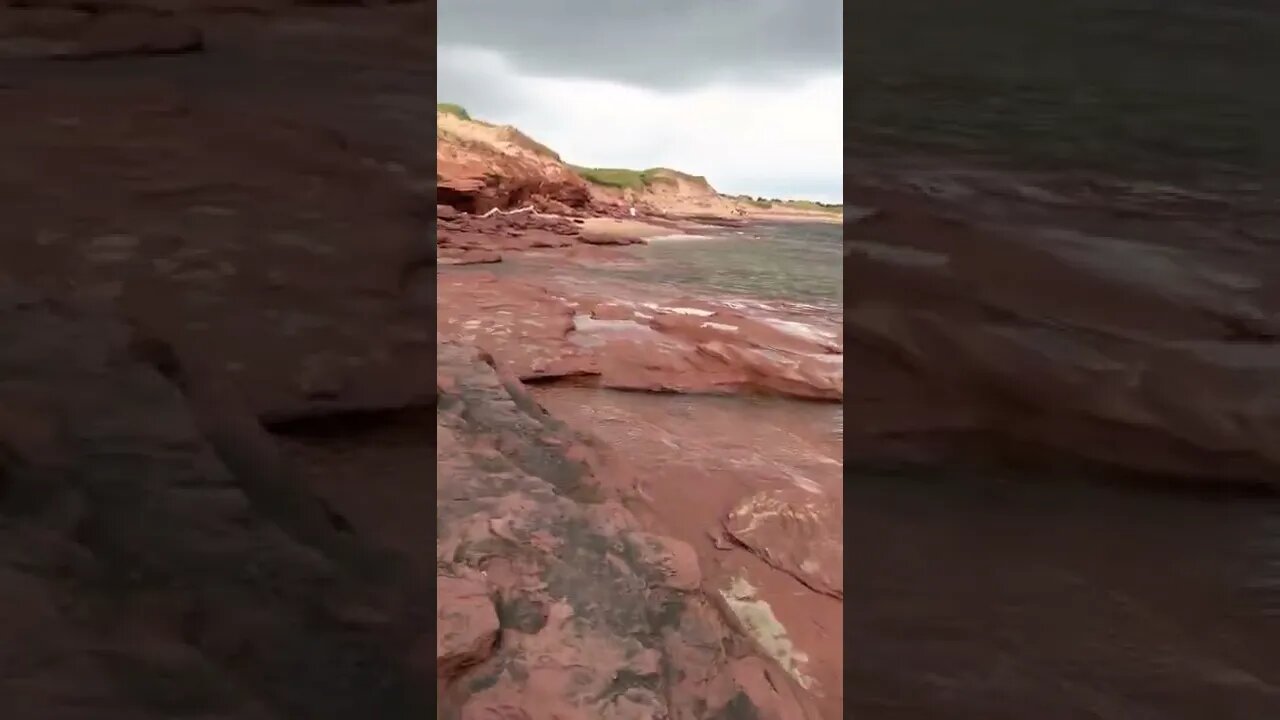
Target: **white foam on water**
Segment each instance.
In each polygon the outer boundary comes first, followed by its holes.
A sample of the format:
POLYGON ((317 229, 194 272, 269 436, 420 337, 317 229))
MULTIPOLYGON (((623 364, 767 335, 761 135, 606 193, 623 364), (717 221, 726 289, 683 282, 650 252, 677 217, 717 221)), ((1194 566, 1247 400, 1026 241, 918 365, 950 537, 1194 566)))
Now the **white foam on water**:
POLYGON ((683 233, 675 233, 671 234, 652 236, 645 239, 649 243, 655 242, 688 241, 704 240, 713 239, 707 236, 702 235, 683 233))
POLYGON ((820 344, 825 344, 837 339, 838 334, 832 331, 825 330, 800 322, 774 318, 763 318, 766 323, 788 334, 816 342, 820 344))
POLYGON ((702 328, 714 329, 729 332, 738 332, 739 328, 736 326, 722 323, 712 322, 704 322, 700 324, 702 328))
POLYGON ((768 311, 776 311, 775 307, 769 304, 763 302, 746 300, 721 300, 720 303, 731 309, 742 311, 752 309, 768 311))
POLYGON ((714 315, 716 311, 711 311, 697 308, 677 307, 660 307, 653 304, 652 308, 668 314, 675 314, 700 317, 709 317, 714 315))

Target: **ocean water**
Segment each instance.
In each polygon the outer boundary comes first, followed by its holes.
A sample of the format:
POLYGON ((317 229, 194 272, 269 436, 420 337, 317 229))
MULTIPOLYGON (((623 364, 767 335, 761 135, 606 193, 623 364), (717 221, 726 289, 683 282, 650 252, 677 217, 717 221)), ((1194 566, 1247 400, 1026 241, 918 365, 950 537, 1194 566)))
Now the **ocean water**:
POLYGON ((614 271, 633 279, 684 287, 694 291, 708 291, 763 300, 778 300, 811 304, 838 313, 843 305, 842 262, 842 226, 828 223, 787 223, 757 223, 743 229, 727 230, 699 239, 657 240, 636 249, 636 254, 647 261, 644 266, 614 271))
POLYGON ((1200 185, 1236 187, 1273 183, 1280 172, 1280 41, 1280 4, 1269 0, 909 0, 862 0, 846 9, 858 29, 846 42, 846 124, 850 143, 861 153, 908 148, 984 156, 1026 167, 1099 170, 1122 175, 1200 185))

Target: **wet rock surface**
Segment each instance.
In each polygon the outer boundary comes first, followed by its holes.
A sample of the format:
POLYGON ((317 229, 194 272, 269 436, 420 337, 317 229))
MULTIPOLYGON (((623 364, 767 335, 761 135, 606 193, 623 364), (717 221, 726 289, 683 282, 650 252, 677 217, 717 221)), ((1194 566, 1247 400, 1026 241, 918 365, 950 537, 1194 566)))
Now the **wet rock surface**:
POLYGON ((407 641, 430 632, 430 620, 416 611, 430 600, 430 584, 417 582, 391 558, 344 531, 341 520, 296 482, 253 416, 209 399, 219 394, 203 377, 112 316, 111 309, 55 300, 10 284, 0 285, 0 479, 0 534, 5 548, 0 566, 5 598, 0 703, 7 718, 165 717, 214 712, 223 717, 419 717, 431 710, 427 680, 408 663, 407 641))
POLYGON ((630 511, 591 444, 543 411, 514 378, 503 379, 472 349, 446 342, 440 346, 437 434, 438 583, 470 598, 441 611, 440 650, 445 660, 445 717, 476 718, 515 713, 530 717, 636 718, 645 717, 702 718, 742 714, 764 718, 819 717, 783 671, 762 662, 754 645, 730 625, 731 617, 704 594, 697 555, 682 541, 649 533, 630 511), (488 607, 490 601, 497 611, 497 642, 489 645, 488 607))
MULTIPOLYGON (((1193 2, 1135 9, 1119 2, 999 4, 1028 22, 993 23, 955 5, 893 0, 877 3, 866 44, 854 49, 872 79, 865 101, 847 110, 846 185, 870 214, 849 227, 848 302, 893 307, 930 329, 907 336, 922 350, 941 338, 967 349, 960 357, 917 363, 904 343, 846 331, 850 378, 867 377, 865 388, 850 388, 846 525, 850 652, 846 664, 848 715, 919 720, 1269 717, 1280 713, 1279 594, 1280 505, 1233 471, 1218 478, 1200 428, 1191 444, 1173 437, 1169 428, 1234 407, 1251 414, 1239 397, 1201 397, 1203 374, 1165 366, 1159 344, 1184 341, 1249 345, 1266 333, 1246 305, 1275 306, 1245 278, 1267 279, 1276 257, 1275 162, 1266 161, 1271 136, 1238 129, 1274 127, 1269 111, 1251 104, 1275 73, 1207 48, 1206 18, 1216 18, 1214 31, 1276 37, 1276 8, 1246 3, 1193 2), (1164 71, 1168 57, 1202 51, 1223 61, 1213 101, 1201 103, 1203 85, 1164 71), (1194 456, 1199 479, 1189 488, 1165 460, 1172 454, 1194 456), (1156 361, 1172 387, 1145 379, 1156 361), (1081 457, 1097 453, 1124 457, 1104 465, 1081 457), (1247 322, 1233 330, 1220 320, 1224 311, 1247 322), (1138 427, 1113 422, 1128 414, 1138 427)), ((1265 406, 1273 384, 1242 368, 1235 387, 1265 406)), ((1257 50, 1272 54, 1277 43, 1264 40, 1257 50)))
POLYGON ((850 374, 860 380, 846 398, 847 517, 848 631, 859 649, 845 658, 850 716, 938 718, 1270 716, 1280 708, 1276 579, 1277 519, 1272 412, 1276 383, 1267 370, 1275 346, 1277 212, 1266 198, 1218 195, 1113 179, 976 169, 955 158, 861 162, 846 183, 862 213, 848 229, 844 266, 849 290, 844 337, 850 374))
POLYGON ((554 416, 605 441, 600 454, 630 471, 622 481, 642 521, 685 541, 697 555, 706 587, 719 597, 747 635, 810 696, 824 718, 843 717, 843 608, 838 593, 844 493, 839 439, 830 430, 838 421, 839 407, 820 403, 799 403, 775 397, 752 399, 740 396, 708 397, 673 394, 637 394, 551 384, 533 387, 533 395, 554 416), (730 528, 741 533, 744 543, 727 535, 730 528), (816 516, 806 514, 811 507, 821 508, 816 516))
POLYGON ((3 235, 6 270, 53 295, 111 300, 130 318, 229 376, 259 416, 289 416, 331 408, 395 406, 429 397, 431 389, 414 369, 432 361, 433 341, 407 308, 415 294, 414 274, 426 253, 418 211, 428 200, 412 162, 424 146, 391 98, 412 93, 425 81, 425 60, 407 64, 389 49, 414 57, 407 35, 412 7, 364 16, 354 27, 339 24, 346 16, 311 18, 322 30, 310 35, 291 34, 292 15, 268 21, 216 16, 200 22, 220 39, 216 52, 171 58, 110 60, 90 66, 19 62, 0 69, 4 112, 0 120, 0 180, 11 208, 3 235), (317 62, 329 79, 327 87, 298 82, 317 62), (295 57, 320 50, 326 28, 336 36, 310 68, 295 57), (362 43, 384 48, 378 52, 362 50, 362 43))
MULTIPOLYGON (((566 381, 619 390, 708 394, 773 394, 813 400, 838 401, 843 395, 843 349, 840 327, 821 320, 796 321, 778 313, 752 312, 712 297, 692 297, 668 290, 623 285, 579 273, 571 277, 546 276, 544 270, 524 266, 510 273, 441 273, 437 288, 442 310, 437 317, 442 335, 482 346, 517 377, 530 382, 566 381)), ((549 264, 560 265, 558 256, 548 255, 549 264)))
POLYGON ((863 419, 846 439, 856 458, 893 467, 962 457, 1098 470, 1160 479, 1241 487, 1274 484, 1280 426, 1274 409, 1280 354, 1280 268, 1272 244, 1280 234, 1280 209, 1166 190, 982 173, 928 174, 909 167, 868 173, 850 189, 858 204, 875 211, 850 227, 844 266, 851 293, 844 326, 851 365, 861 381, 849 408, 863 419))
POLYGON ((583 233, 581 227, 569 218, 556 215, 545 215, 529 208, 503 212, 495 211, 488 215, 474 215, 459 212, 447 205, 438 205, 437 251, 441 264, 475 264, 501 261, 503 253, 553 248, 570 248, 599 245, 624 245, 640 243, 640 239, 621 237, 598 237, 583 233))
MULTIPOLYGON (((384 439, 433 406, 434 388, 419 370, 435 358, 419 273, 426 263, 421 210, 431 196, 421 185, 425 140, 404 116, 430 71, 430 51, 409 33, 422 7, 283 12, 268 16, 170 14, 153 3, 139 14, 200 28, 205 51, 165 56, 122 52, 87 63, 54 62, 38 54, 7 58, 0 66, 0 178, 7 220, 0 234, 3 271, 23 284, 0 292, 0 526, 6 619, 0 623, 0 715, 15 718, 219 717, 276 718, 426 717, 432 710, 432 575, 365 524, 370 512, 394 528, 390 506, 332 502, 319 478, 340 478, 297 447, 335 433, 423 482, 433 455, 429 433, 418 434, 408 453, 384 439)), ((76 3, 59 22, 102 22, 125 12, 125 3, 76 3)), ((5 6, 0 13, 5 32, 30 18, 5 6)), ((431 504, 415 508, 415 523, 430 528, 431 504)))
POLYGON ((843 509, 833 505, 823 492, 801 487, 785 487, 762 491, 746 498, 727 513, 722 523, 727 536, 764 560, 770 565, 791 575, 814 591, 841 599, 844 593, 843 566, 843 509))

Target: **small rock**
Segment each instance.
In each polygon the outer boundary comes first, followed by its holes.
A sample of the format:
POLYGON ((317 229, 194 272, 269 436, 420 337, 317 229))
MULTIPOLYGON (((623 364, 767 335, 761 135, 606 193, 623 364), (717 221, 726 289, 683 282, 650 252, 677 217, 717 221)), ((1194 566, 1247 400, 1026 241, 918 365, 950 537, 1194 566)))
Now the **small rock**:
POLYGON ((438 575, 436 588, 437 608, 436 655, 435 660, 437 677, 443 679, 452 678, 465 668, 483 661, 492 651, 497 640, 499 625, 497 614, 485 586, 477 581, 438 575))
POLYGON ((719 550, 730 550, 734 547, 732 543, 722 530, 716 529, 714 530, 708 530, 707 534, 715 548, 719 550))

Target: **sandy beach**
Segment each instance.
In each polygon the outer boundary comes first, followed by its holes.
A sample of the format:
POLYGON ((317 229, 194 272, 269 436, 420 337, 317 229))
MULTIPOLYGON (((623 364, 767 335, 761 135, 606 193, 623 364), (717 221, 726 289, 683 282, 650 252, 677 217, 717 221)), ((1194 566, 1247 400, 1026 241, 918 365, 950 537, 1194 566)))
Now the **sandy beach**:
POLYGON ((760 211, 758 212, 749 212, 745 219, 756 221, 783 222, 843 224, 843 213, 831 212, 779 211, 760 211))

